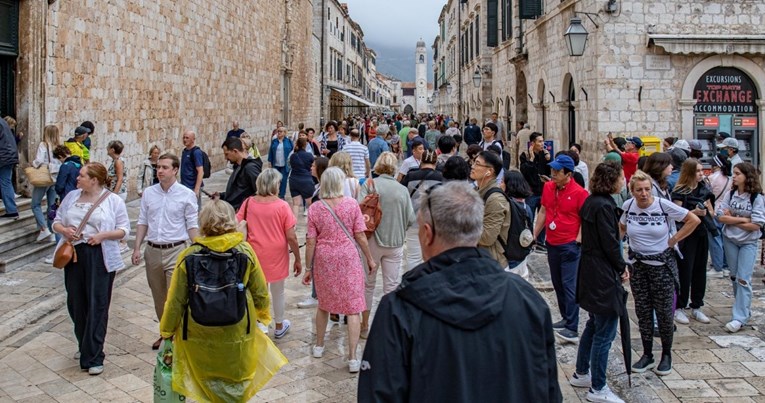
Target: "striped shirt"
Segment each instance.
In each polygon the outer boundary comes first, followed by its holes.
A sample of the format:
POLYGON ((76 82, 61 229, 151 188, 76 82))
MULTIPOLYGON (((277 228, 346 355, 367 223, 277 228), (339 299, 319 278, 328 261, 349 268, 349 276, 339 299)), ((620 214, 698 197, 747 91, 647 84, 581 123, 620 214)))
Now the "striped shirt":
POLYGON ((354 174, 358 178, 362 178, 366 177, 366 162, 369 158, 369 152, 367 146, 364 145, 357 141, 353 141, 347 144, 346 144, 342 151, 347 152, 351 156, 354 174))

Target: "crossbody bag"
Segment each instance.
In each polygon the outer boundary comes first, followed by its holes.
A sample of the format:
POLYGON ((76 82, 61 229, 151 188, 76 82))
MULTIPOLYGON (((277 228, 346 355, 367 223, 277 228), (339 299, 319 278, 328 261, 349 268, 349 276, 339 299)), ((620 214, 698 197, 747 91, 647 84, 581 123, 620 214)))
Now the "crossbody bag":
MULTIPOLYGON (((77 254, 71 240, 65 240, 55 252, 53 262, 53 267, 55 268, 62 269, 71 262, 77 263, 77 254)), ((82 237, 82 232, 90 217, 95 210, 112 192, 105 190, 98 200, 93 204, 86 214, 77 228, 72 240, 78 240, 82 237)))

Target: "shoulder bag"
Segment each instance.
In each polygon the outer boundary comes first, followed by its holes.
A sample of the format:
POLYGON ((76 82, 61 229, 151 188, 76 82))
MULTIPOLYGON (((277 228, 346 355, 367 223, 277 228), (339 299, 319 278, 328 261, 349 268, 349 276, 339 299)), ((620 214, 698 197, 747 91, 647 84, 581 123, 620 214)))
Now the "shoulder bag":
POLYGON ((45 143, 48 150, 48 164, 43 164, 36 168, 30 165, 24 169, 25 174, 31 184, 35 187, 48 187, 53 185, 54 181, 51 175, 49 166, 50 160, 50 152, 49 145, 45 143))
MULTIPOLYGON (((70 240, 65 240, 55 252, 53 262, 53 267, 55 268, 62 269, 71 262, 77 263, 77 255, 74 246, 70 240)), ((82 232, 90 217, 94 210, 112 193, 106 190, 96 202, 90 208, 77 228, 73 238, 74 240, 78 240, 82 237, 82 232)))

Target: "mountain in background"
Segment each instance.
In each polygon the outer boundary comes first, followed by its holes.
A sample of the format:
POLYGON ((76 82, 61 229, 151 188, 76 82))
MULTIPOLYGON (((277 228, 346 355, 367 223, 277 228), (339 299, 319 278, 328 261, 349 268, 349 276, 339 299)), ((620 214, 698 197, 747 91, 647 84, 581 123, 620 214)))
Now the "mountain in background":
MULTIPOLYGON (((415 82, 415 47, 416 43, 413 43, 411 47, 399 47, 382 45, 368 42, 367 46, 373 48, 377 55, 376 64, 377 71, 381 73, 398 79, 404 82, 415 82)), ((426 57, 428 65, 427 70, 427 81, 432 83, 433 79, 432 50, 429 49, 426 57)))

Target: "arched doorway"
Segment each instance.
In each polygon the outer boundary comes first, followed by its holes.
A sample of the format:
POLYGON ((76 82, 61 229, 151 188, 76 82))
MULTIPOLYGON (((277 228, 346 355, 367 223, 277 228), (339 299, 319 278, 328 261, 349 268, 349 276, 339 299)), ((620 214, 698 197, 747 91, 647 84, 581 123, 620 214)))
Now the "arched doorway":
POLYGON ((517 70, 518 72, 516 80, 515 109, 515 114, 516 122, 528 123, 528 92, 525 74, 521 70, 517 70))
POLYGON ((575 97, 575 93, 576 93, 573 79, 569 73, 564 79, 563 95, 564 93, 566 97, 566 107, 565 131, 567 134, 568 143, 566 146, 576 142, 576 120, 575 97))
POLYGON ((414 111, 413 107, 409 104, 407 104, 404 109, 404 114, 412 114, 414 111))
POLYGON ((0 29, 0 116, 5 116, 9 115, 17 118, 15 103, 16 87, 15 77, 17 73, 17 66, 16 62, 18 57, 19 45, 18 25, 19 17, 19 1, 0 0, 0 20, 6 25, 5 29, 0 29))

